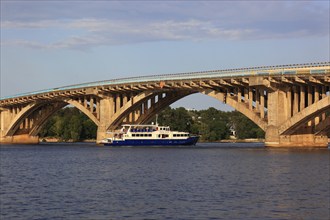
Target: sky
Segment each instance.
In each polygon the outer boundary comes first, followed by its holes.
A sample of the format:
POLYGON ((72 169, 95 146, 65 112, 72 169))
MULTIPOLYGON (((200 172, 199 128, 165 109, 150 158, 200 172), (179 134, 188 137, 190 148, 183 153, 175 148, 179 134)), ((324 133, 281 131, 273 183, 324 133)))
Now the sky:
MULTIPOLYGON (((100 1, 96 0, 84 1, 63 1, 1 0, 1 97, 69 85, 117 78, 161 74, 273 65, 330 61, 330 44, 329 40, 330 18, 329 1, 185 1, 100 1)), ((232 110, 231 108, 214 99, 201 94, 195 94, 173 103, 172 107, 184 107, 192 109, 205 109, 212 107, 222 110, 232 110)))

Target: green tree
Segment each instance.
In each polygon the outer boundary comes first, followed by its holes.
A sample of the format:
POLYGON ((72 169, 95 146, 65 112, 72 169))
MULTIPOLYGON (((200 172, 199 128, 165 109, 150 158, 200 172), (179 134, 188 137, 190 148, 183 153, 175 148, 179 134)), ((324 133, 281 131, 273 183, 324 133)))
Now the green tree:
MULTIPOLYGON (((230 127, 234 128, 239 139, 252 138, 264 138, 264 132, 254 123, 245 116, 237 111, 229 112, 225 112, 212 108, 206 110, 196 111, 189 111, 182 107, 174 109, 168 107, 159 113, 158 121, 160 125, 166 125, 170 126, 172 130, 185 131, 192 133, 201 135, 201 140, 208 141, 216 141, 229 138, 230 132, 230 127)), ((40 137, 54 137, 65 141, 69 140, 78 141, 86 139, 96 139, 97 126, 84 114, 75 108, 70 107, 61 109, 50 118, 43 127, 40 132, 40 137)), ((155 123, 155 118, 152 119, 155 123)))
POLYGON ((237 138, 241 139, 252 138, 264 138, 265 133, 264 132, 261 128, 259 128, 256 124, 241 113, 237 111, 233 111, 235 112, 232 112, 230 117, 231 125, 234 129, 236 132, 237 138))
POLYGON ((94 138, 96 137, 96 132, 97 128, 95 124, 84 114, 75 108, 70 107, 68 108, 64 108, 60 110, 51 117, 47 121, 39 133, 41 137, 54 137, 64 141, 70 140, 77 141, 94 138))
POLYGON ((214 108, 209 108, 209 109, 201 111, 200 118, 201 129, 200 129, 202 137, 203 140, 210 141, 215 141, 228 138, 230 133, 228 125, 228 118, 227 114, 214 108))
POLYGON ((191 117, 186 109, 182 107, 175 109, 173 109, 169 107, 166 108, 166 109, 162 111, 159 115, 158 122, 161 125, 167 125, 171 127, 171 130, 186 131, 190 132, 191 131, 191 127, 193 122, 191 117))
POLYGON ((83 125, 82 134, 81 134, 83 139, 96 139, 97 127, 94 122, 85 116, 86 117, 83 122, 83 125))
POLYGON ((82 119, 80 115, 73 115, 70 119, 70 121, 68 127, 70 131, 70 139, 72 139, 74 141, 78 141, 82 139, 81 134, 83 129, 82 123, 82 119))

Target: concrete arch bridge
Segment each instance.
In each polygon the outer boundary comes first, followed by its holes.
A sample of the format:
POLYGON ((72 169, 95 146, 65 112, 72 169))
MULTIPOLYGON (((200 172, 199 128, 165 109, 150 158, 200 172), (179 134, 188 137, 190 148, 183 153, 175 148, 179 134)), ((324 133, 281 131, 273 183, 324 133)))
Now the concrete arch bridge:
POLYGON ((229 105, 249 118, 265 131, 266 137, 265 145, 271 147, 327 147, 330 133, 330 61, 321 63, 301 64, 232 69, 137 77, 111 80, 74 85, 5 97, 0 98, 0 143, 38 143, 38 133, 48 118, 60 109, 67 105, 71 105, 77 108, 89 117, 97 126, 97 141, 101 140, 107 136, 106 130, 115 130, 123 123, 148 123, 153 116, 177 100, 194 93, 202 93, 229 105))

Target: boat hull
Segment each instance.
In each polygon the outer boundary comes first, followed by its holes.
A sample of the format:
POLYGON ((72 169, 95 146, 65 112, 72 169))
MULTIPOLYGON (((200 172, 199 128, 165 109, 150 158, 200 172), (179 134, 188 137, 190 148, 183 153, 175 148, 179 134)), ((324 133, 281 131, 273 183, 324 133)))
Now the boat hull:
POLYGON ((104 143, 105 146, 167 146, 186 145, 195 145, 197 142, 199 137, 197 136, 193 136, 186 139, 135 139, 119 140, 115 140, 111 143, 104 143))

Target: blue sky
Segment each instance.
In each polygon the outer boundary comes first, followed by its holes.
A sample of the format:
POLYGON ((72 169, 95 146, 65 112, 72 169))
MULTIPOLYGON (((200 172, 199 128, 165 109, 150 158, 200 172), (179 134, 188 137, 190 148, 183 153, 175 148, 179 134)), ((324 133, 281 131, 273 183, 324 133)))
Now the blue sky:
MULTIPOLYGON (((1 97, 43 89, 87 82, 134 76, 208 70, 257 66, 326 61, 330 61, 329 24, 329 1, 30 1, 11 1, 1 0, 1 97)), ((229 109, 216 100, 202 95, 193 95, 175 103, 174 107, 183 106, 189 108, 203 109, 211 106, 225 110, 229 109)))

